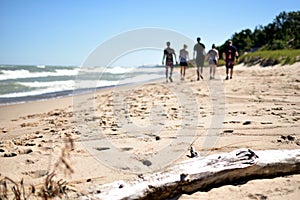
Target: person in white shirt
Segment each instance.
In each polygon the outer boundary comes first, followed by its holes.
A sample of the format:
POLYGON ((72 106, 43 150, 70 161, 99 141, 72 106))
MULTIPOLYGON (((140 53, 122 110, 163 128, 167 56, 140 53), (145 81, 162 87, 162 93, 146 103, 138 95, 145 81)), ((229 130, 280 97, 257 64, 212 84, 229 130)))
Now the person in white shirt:
POLYGON ((183 49, 181 49, 179 53, 180 69, 181 80, 184 80, 185 78, 185 74, 186 68, 188 65, 189 59, 190 61, 189 57, 189 53, 187 49, 188 47, 185 43, 183 49))
POLYGON ((218 63, 219 57, 219 53, 217 49, 216 48, 215 44, 213 44, 212 47, 212 49, 208 51, 207 56, 208 61, 210 68, 210 79, 214 79, 215 75, 216 68, 218 63))

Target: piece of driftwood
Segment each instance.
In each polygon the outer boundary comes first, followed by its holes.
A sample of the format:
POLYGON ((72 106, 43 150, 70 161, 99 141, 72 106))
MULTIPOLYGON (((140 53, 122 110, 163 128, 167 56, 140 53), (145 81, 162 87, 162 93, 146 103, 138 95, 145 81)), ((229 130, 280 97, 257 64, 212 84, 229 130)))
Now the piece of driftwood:
POLYGON ((253 179, 260 178, 267 178, 285 175, 300 173, 300 149, 294 150, 275 150, 255 151, 248 149, 241 149, 228 153, 212 155, 205 157, 196 157, 175 165, 165 171, 146 176, 141 175, 135 180, 130 182, 118 181, 103 185, 96 185, 90 188, 87 195, 82 196, 82 199, 134 199, 164 199, 173 198, 181 194, 190 194, 197 191, 206 191, 212 188, 227 184, 236 184, 253 179))

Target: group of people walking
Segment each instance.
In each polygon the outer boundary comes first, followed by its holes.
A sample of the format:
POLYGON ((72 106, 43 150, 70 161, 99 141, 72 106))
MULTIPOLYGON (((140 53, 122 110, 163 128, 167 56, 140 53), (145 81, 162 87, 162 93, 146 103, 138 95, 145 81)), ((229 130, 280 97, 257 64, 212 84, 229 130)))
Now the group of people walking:
MULTIPOLYGON (((214 79, 217 65, 219 61, 219 53, 214 43, 211 49, 206 53, 204 44, 200 42, 202 38, 198 37, 197 39, 197 43, 194 45, 193 58, 196 62, 197 72, 197 80, 203 79, 203 73, 204 61, 207 60, 209 64, 210 68, 210 79, 214 79)), ((232 45, 232 41, 229 40, 225 50, 222 55, 226 63, 226 76, 225 80, 232 79, 235 60, 238 59, 238 52, 236 47, 232 45), (230 74, 228 73, 230 69, 230 74)), ((170 47, 171 43, 167 41, 167 47, 164 51, 163 57, 162 64, 166 66, 166 82, 173 82, 172 76, 173 72, 174 58, 177 66, 178 63, 175 51, 170 47)), ((187 49, 188 47, 185 43, 182 50, 180 50, 179 54, 179 58, 180 70, 181 80, 185 80, 185 72, 186 68, 190 62, 189 53, 187 49)))

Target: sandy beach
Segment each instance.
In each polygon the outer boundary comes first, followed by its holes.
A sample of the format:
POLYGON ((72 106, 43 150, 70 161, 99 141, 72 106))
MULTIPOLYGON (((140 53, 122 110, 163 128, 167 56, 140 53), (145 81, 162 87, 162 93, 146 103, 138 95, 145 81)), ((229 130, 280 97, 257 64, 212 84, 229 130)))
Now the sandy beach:
MULTIPOLYGON (((254 66, 249 67, 241 65, 235 66, 234 76, 232 80, 225 81, 225 67, 218 67, 215 79, 209 81, 209 68, 204 68, 204 80, 196 81, 196 73, 194 68, 187 69, 186 81, 180 81, 180 77, 174 77, 174 83, 166 83, 164 79, 147 83, 130 85, 100 90, 94 93, 85 95, 3 106, 0 107, 0 179, 7 177, 17 182, 23 179, 26 187, 33 185, 37 188, 43 185, 47 176, 54 171, 56 180, 62 179, 67 181, 66 185, 71 188, 68 193, 74 198, 91 186, 97 184, 109 183, 118 180, 130 180, 143 173, 144 168, 150 170, 144 174, 150 173, 154 170, 160 170, 170 165, 188 159, 189 149, 189 141, 202 156, 244 148, 256 150, 287 149, 300 149, 300 62, 292 65, 266 67, 254 66), (170 159, 162 163, 159 168, 145 158, 154 157, 169 146, 176 146, 169 149, 170 159), (116 147, 120 153, 124 152, 131 157, 129 163, 117 162, 112 158, 107 160, 103 159, 113 155, 116 147), (143 164, 140 169, 134 167, 136 160, 143 164), (180 144, 176 139, 184 137, 189 138, 180 144), (104 146, 103 137, 111 143, 104 146), (101 138, 96 138, 97 131, 101 131, 101 138), (103 160, 98 159, 102 156, 103 160)), ((269 179, 252 180, 240 185, 227 185, 204 192, 197 192, 191 195, 184 194, 179 199, 284 199, 299 200, 300 192, 300 175, 295 174, 288 176, 269 179)))

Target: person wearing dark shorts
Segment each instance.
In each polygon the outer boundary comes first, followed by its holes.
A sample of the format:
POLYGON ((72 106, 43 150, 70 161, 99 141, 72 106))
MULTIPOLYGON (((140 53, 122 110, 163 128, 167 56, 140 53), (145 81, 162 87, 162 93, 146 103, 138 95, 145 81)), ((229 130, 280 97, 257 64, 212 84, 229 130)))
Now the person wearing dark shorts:
POLYGON ((180 50, 179 54, 180 66, 181 66, 180 70, 181 80, 184 80, 185 79, 185 75, 186 67, 188 66, 189 58, 189 54, 187 49, 187 45, 185 44, 184 43, 184 48, 180 50))
POLYGON ((197 80, 200 80, 200 76, 202 80, 203 78, 202 74, 203 72, 204 63, 205 57, 205 45, 199 41, 202 39, 199 37, 197 38, 197 42, 194 46, 193 58, 195 59, 195 53, 196 55, 197 74, 197 80))
POLYGON ((174 57, 177 65, 177 62, 176 55, 174 49, 170 48, 170 42, 165 43, 167 44, 167 48, 165 50, 164 48, 164 53, 162 63, 164 66, 164 62, 165 60, 166 74, 166 82, 168 82, 168 70, 170 67, 170 72, 169 79, 172 83, 173 81, 172 77, 173 69, 173 55, 174 57))
POLYGON ((235 62, 238 58, 238 52, 236 47, 232 45, 232 41, 230 40, 229 39, 225 52, 223 54, 223 59, 225 60, 226 64, 226 76, 225 80, 227 80, 229 79, 228 75, 230 69, 230 79, 232 79, 233 74, 233 70, 235 62))

